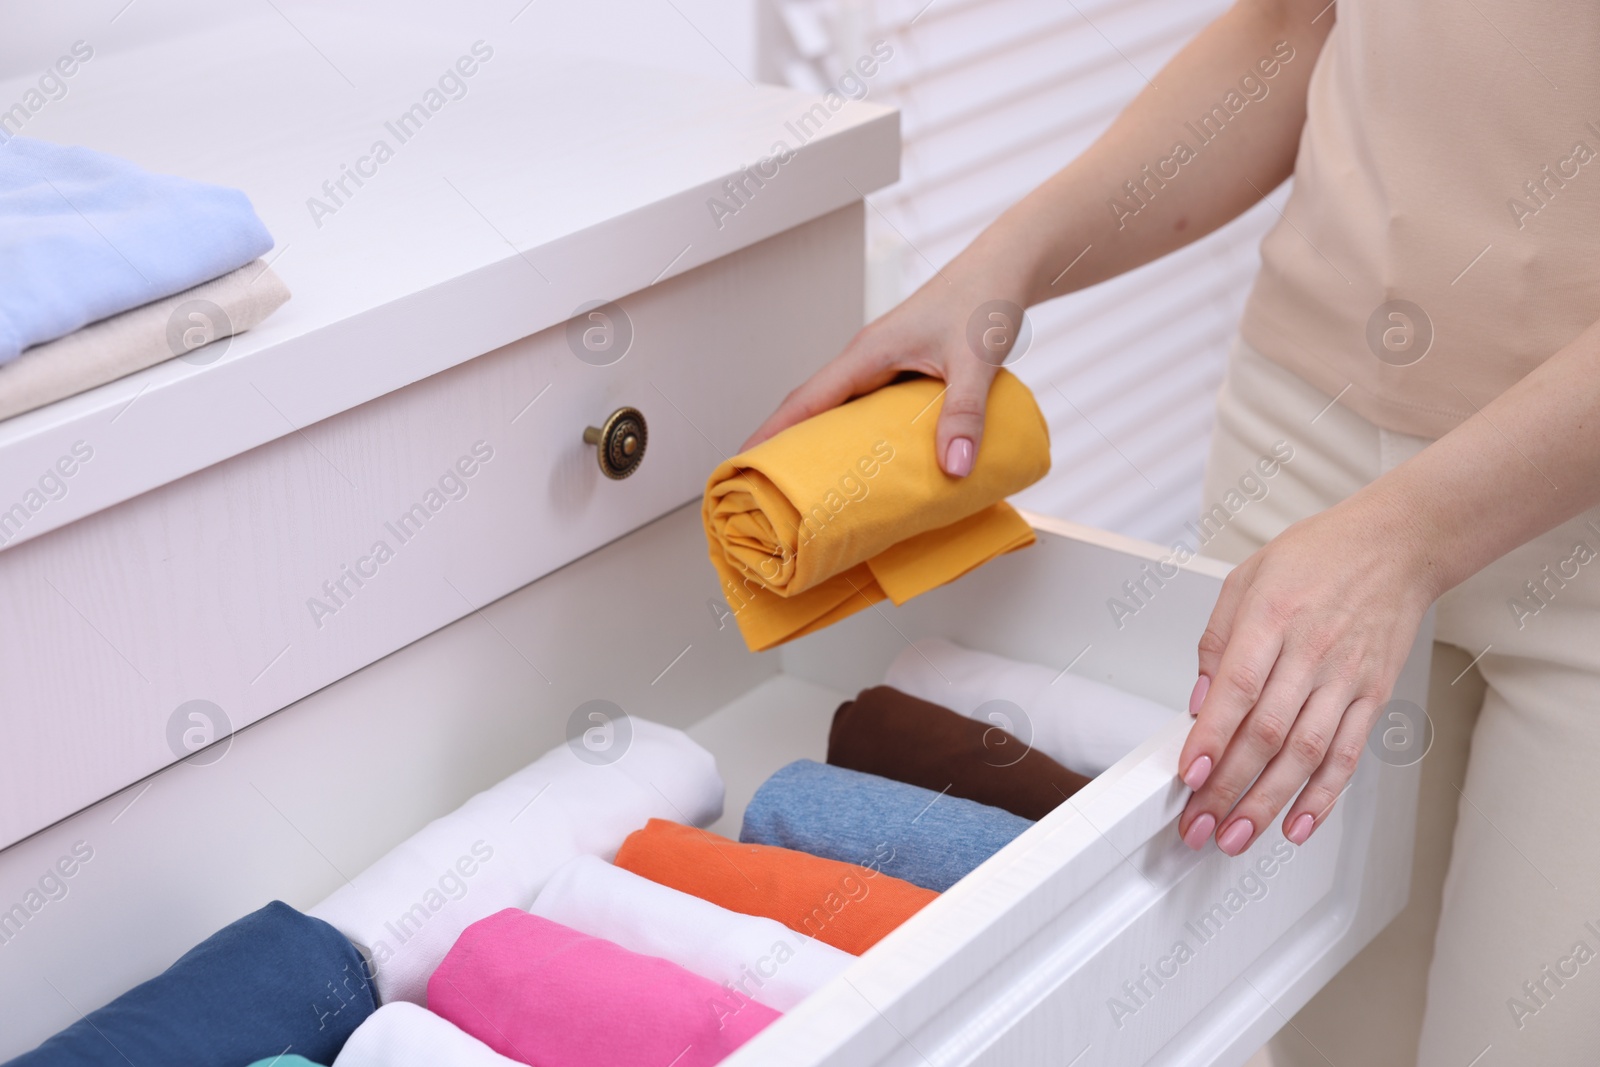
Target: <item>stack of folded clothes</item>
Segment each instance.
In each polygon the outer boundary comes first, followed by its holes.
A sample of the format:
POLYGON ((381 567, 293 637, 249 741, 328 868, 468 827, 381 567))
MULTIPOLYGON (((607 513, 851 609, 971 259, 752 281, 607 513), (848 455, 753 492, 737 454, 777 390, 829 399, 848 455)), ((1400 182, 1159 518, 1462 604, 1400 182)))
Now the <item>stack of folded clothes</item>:
POLYGON ((284 283, 259 259, 274 243, 242 192, 177 177, 153 174, 130 162, 84 148, 62 146, 25 137, 11 137, 0 151, 0 419, 19 414, 121 377, 256 326, 290 298, 284 283))

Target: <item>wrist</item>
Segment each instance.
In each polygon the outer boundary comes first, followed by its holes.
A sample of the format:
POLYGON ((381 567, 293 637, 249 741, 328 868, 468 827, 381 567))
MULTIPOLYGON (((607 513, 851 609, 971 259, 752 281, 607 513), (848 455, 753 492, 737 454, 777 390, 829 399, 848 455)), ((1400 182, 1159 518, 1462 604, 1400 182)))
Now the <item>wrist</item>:
POLYGON ((1010 300, 1025 309, 1050 297, 1048 277, 1041 278, 1047 249, 1037 232, 1023 225, 1012 208, 1004 214, 975 238, 952 265, 976 280, 977 287, 993 293, 993 298, 1010 300))
POLYGON ((1364 488, 1346 501, 1361 537, 1376 546, 1381 556, 1395 566, 1397 579, 1421 599, 1423 610, 1466 576, 1456 575, 1450 561, 1460 555, 1451 549, 1450 533, 1455 527, 1443 519, 1437 501, 1423 488, 1406 485, 1391 472, 1364 488))

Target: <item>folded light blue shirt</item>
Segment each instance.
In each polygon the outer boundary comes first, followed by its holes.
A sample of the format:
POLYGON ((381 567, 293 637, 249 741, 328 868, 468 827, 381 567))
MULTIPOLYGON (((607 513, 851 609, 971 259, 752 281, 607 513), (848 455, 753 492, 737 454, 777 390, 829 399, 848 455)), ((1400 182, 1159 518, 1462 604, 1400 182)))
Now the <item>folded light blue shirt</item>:
POLYGON ((763 783, 747 806, 740 834, 740 842, 780 846, 831 859, 877 867, 881 872, 941 893, 1034 823, 1005 810, 869 774, 803 759, 783 767, 763 783))
POLYGON ((149 172, 125 160, 95 151, 16 136, 0 144, 0 366, 28 347, 61 337, 93 322, 169 296, 242 267, 271 249, 273 241, 242 191, 149 172))

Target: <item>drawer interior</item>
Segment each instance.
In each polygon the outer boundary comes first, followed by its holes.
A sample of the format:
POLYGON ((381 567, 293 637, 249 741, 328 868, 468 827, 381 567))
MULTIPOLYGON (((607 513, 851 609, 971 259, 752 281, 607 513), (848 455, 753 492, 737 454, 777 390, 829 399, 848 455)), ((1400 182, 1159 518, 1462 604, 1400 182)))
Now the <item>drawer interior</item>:
MULTIPOLYGON (((1209 561, 1156 582, 1145 576, 1146 557, 1129 554, 1114 535, 1053 523, 1079 536, 1065 536, 1042 528, 1036 546, 996 561, 962 579, 897 609, 887 602, 823 631, 764 654, 773 671, 688 727, 689 734, 715 754, 729 791, 725 813, 713 829, 736 837, 744 807, 757 786, 780 766, 796 758, 824 759, 830 719, 838 705, 864 688, 882 684, 889 665, 913 640, 938 635, 970 648, 1071 671, 1176 709, 1184 708, 1195 678, 1195 644, 1209 615, 1224 568, 1209 561), (1145 581, 1145 606, 1119 629, 1107 601, 1130 603, 1122 582, 1145 581)), ((716 636, 737 645, 732 620, 715 600, 706 608, 723 628, 716 636)), ((687 514, 696 553, 701 552, 698 514, 687 514)))
MULTIPOLYGON (((886 604, 770 653, 749 654, 721 603, 693 502, 236 734, 222 753, 173 766, 0 853, 0 899, 11 900, 77 840, 94 847, 66 896, 34 919, 0 951, 0 1057, 22 1050, 158 970, 215 929, 274 897, 306 909, 422 825, 566 739, 577 706, 604 697, 632 714, 681 727, 716 756, 728 790, 724 816, 712 829, 735 838, 749 796, 772 771, 795 758, 824 759, 830 717, 840 701, 875 683, 907 641, 937 634, 971 647, 1071 670, 1181 709, 1194 679, 1194 646, 1218 590, 1221 568, 1202 561, 1152 585, 1137 614, 1119 620, 1106 603, 1151 566, 1151 547, 1043 521, 1040 542, 898 609, 886 604)), ((1296 864, 1287 865, 1248 921, 1236 924, 1167 989, 1107 1031, 1108 1001, 1167 949, 1184 921, 1227 892, 1265 849, 1288 847, 1274 831, 1239 859, 1183 849, 1172 826, 1184 796, 1172 770, 1189 718, 1181 716, 876 946, 845 973, 739 1051, 730 1064, 980 1063, 1068 1061, 1090 1046, 1082 1063, 1225 1062, 1226 1043, 1206 1059, 1185 1052, 1218 1041, 1193 1022, 1300 923, 1322 917, 1318 959, 1345 936, 1359 905, 1375 788, 1368 773, 1296 864), (1017 1040, 1031 1042, 1026 1060, 1015 1059, 1017 1040)))

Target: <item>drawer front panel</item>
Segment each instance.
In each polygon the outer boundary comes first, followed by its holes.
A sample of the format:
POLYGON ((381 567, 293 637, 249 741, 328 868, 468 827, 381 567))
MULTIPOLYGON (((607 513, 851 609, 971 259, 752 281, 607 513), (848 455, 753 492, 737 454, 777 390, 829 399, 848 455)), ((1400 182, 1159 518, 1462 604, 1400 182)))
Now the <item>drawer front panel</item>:
MULTIPOLYGON (((621 300, 633 341, 619 362, 577 358, 565 327, 547 330, 0 554, 0 696, 9 742, 0 758, 0 847, 16 840, 326 685, 699 495, 706 472, 737 447, 794 382, 837 351, 861 324, 862 208, 858 203, 621 300), (605 479, 582 432, 622 405, 638 407, 650 422, 647 450, 641 469, 622 482, 605 479)), ((524 651, 529 678, 544 685, 556 667, 524 651)), ((95 449, 116 448, 116 427, 109 424, 95 449)), ((93 477, 92 458, 78 476, 93 477)))
MULTIPOLYGON (((1296 849, 1272 831, 1242 856, 1195 855, 1179 842, 1170 826, 1125 857, 1107 842, 1096 859, 1111 869, 997 963, 994 969, 959 995, 952 1011, 941 1012, 879 1063, 907 1066, 923 1062, 958 1064, 1074 1063, 1076 1067, 1148 1063, 1179 1037, 1189 1022, 1211 1011, 1219 990, 1226 989, 1334 890, 1343 820, 1333 817, 1318 833, 1320 848, 1296 849)), ((1161 746, 1162 757, 1176 757, 1176 746, 1161 746)), ((1083 855, 1072 866, 1091 866, 1083 855)), ((1174 1062, 1212 1062, 1182 1058, 1174 1062)))

